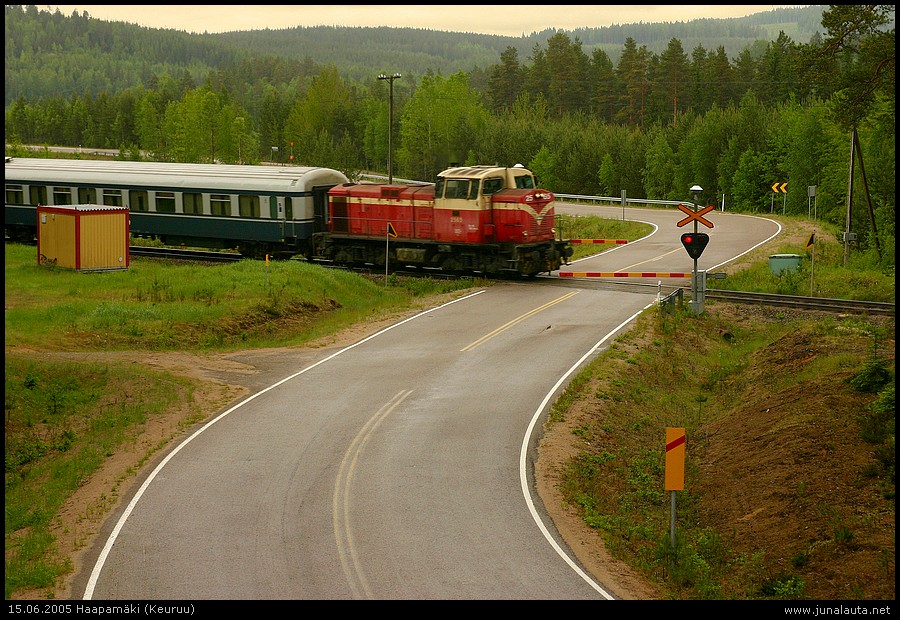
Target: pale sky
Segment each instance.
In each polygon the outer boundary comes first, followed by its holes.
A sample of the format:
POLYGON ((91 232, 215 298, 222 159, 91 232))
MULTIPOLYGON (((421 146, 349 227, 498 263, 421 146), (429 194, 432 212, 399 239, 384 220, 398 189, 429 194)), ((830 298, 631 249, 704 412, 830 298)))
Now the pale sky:
POLYGON ((720 18, 741 17, 778 8, 790 8, 808 5, 490 5, 454 5, 36 5, 41 10, 59 11, 68 17, 75 9, 80 13, 86 10, 91 17, 109 21, 123 21, 153 28, 169 28, 191 32, 223 32, 269 28, 274 30, 303 26, 389 26, 513 36, 529 35, 550 28, 566 30, 638 23, 683 22, 701 18, 720 18))

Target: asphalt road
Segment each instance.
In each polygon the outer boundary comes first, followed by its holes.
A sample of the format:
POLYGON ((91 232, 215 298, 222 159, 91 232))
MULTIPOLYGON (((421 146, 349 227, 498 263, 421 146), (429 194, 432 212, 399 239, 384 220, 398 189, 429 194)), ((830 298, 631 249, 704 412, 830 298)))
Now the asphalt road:
MULTIPOLYGON (((75 581, 87 599, 145 600, 558 599, 613 599, 617 595, 584 573, 557 535, 533 489, 531 477, 538 434, 549 405, 576 371, 601 350, 643 309, 655 303, 657 290, 651 286, 625 290, 598 287, 589 279, 551 278, 500 284, 406 320, 340 351, 328 352, 298 368, 285 368, 285 379, 224 412, 186 440, 153 469, 127 505, 109 519, 84 571, 75 581)), ((626 217, 657 224, 654 235, 565 268, 580 271, 690 271, 693 264, 679 242, 681 212, 628 208, 626 217)), ((709 214, 715 225, 699 268, 711 270, 776 234, 778 225, 765 219, 726 214, 709 214)), ((608 217, 622 216, 622 208, 560 207, 560 212, 590 211, 608 217)))

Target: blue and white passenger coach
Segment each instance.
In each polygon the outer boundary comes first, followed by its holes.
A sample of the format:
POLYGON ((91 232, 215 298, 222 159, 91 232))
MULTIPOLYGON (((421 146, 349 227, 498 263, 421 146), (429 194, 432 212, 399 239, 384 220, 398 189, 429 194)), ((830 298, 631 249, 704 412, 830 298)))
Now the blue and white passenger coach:
POLYGON ((5 165, 6 210, 5 233, 9 239, 28 241, 35 238, 38 205, 94 204, 129 207, 132 236, 155 238, 165 244, 207 248, 236 249, 248 257, 309 254, 313 232, 325 230, 328 189, 349 181, 341 171, 326 168, 80 160, 7 157, 5 165))

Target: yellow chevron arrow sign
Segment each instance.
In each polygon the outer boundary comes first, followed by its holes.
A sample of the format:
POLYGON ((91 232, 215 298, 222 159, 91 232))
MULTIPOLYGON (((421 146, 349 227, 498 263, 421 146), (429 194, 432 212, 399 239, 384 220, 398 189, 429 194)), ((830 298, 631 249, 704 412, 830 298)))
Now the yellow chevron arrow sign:
POLYGON ((781 183, 777 183, 776 181, 776 183, 772 185, 772 190, 776 193, 780 192, 779 191, 783 193, 787 193, 787 189, 786 189, 788 184, 787 182, 781 183))

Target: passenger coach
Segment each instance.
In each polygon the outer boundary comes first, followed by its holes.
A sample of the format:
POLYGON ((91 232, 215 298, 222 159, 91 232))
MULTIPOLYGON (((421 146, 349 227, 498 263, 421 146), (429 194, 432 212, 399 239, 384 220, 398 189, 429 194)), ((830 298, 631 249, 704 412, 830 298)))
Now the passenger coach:
POLYGON ((6 209, 5 232, 10 239, 31 241, 35 238, 37 205, 93 204, 129 207, 132 236, 155 238, 165 244, 207 248, 236 249, 246 256, 308 254, 313 231, 324 229, 327 193, 331 187, 348 182, 347 176, 336 170, 318 167, 286 167, 23 158, 5 158, 6 209))

